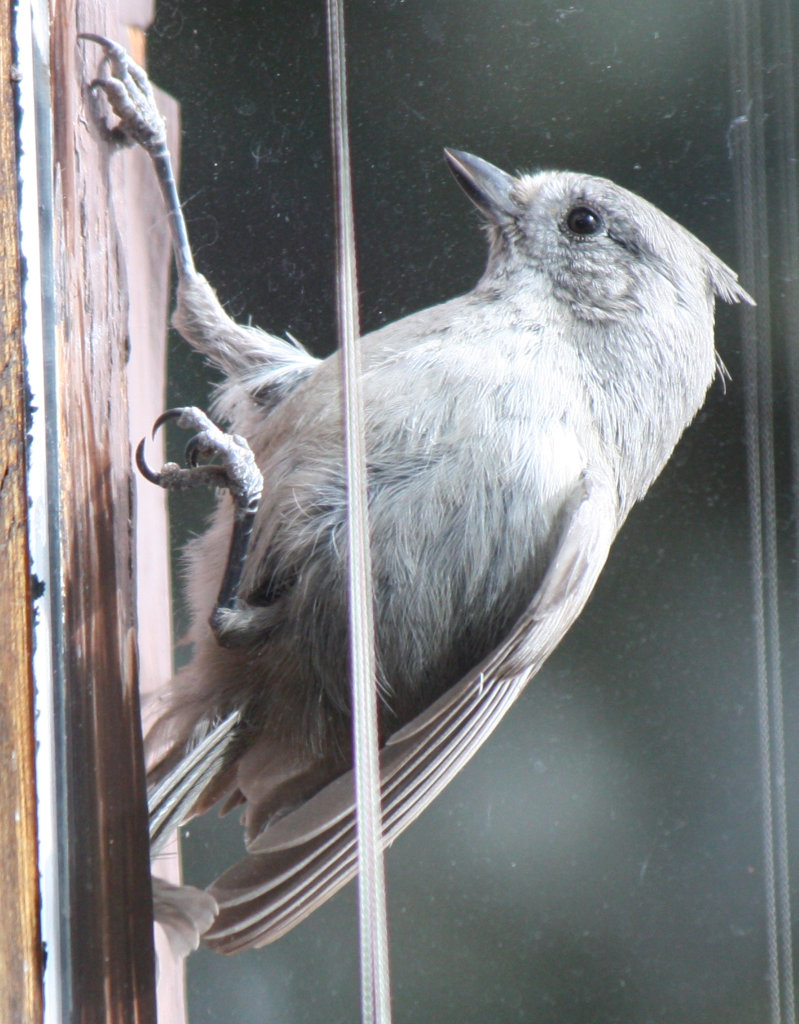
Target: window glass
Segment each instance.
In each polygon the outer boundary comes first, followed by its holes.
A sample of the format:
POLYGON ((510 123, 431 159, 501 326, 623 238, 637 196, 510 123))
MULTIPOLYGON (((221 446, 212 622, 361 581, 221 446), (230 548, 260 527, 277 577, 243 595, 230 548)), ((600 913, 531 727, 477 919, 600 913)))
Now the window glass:
MULTIPOLYGON (((746 376, 740 311, 719 307, 717 343, 732 380, 715 384, 664 473, 624 526, 587 610, 485 747, 386 856, 396 1020, 551 1024, 714 1020, 745 1024, 770 1019, 768 915, 759 739, 757 607, 753 595, 745 418, 746 376)), ((440 0, 436 3, 386 0, 346 5, 354 178, 363 331, 472 288, 486 255, 477 218, 441 159, 443 145, 469 150, 510 171, 547 167, 603 174, 649 199, 741 271, 739 145, 765 129, 765 158, 772 172, 758 196, 759 331, 770 311, 775 377, 773 404, 760 414, 775 430, 778 592, 781 612, 789 823, 796 820, 795 519, 792 485, 793 306, 797 281, 783 179, 792 140, 777 107, 793 99, 779 75, 794 38, 777 29, 788 4, 762 4, 764 38, 735 20, 740 6, 719 0, 614 0, 569 4, 562 0, 440 0), (763 112, 740 91, 746 61, 765 87, 763 112)), ((148 49, 152 78, 182 103, 181 189, 197 261, 234 317, 297 336, 316 354, 329 352, 334 340, 333 231, 324 14, 322 3, 159 0, 148 49)), ((229 958, 202 950, 188 961, 191 1021, 334 1023, 358 1018, 357 942, 354 888, 350 886, 275 945, 229 958)), ((213 814, 186 827, 183 848, 187 881, 204 885, 243 854, 236 814, 220 822, 213 814)), ((208 402, 208 372, 177 338, 171 353, 172 404, 208 402)), ((211 503, 207 494, 171 498, 178 539, 199 528, 211 503)))

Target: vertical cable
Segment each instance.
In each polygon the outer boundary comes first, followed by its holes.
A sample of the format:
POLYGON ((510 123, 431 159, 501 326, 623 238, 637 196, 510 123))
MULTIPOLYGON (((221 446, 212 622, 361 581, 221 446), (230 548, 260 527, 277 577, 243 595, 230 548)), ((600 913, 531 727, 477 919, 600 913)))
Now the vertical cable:
MULTIPOLYGON (((775 77, 773 98, 776 160, 769 161, 769 181, 773 183, 780 209, 776 224, 779 238, 780 279, 783 283, 784 320, 791 333, 786 339, 791 377, 790 402, 794 483, 794 502, 799 495, 799 456, 797 436, 799 429, 799 349, 797 345, 797 325, 799 321, 799 293, 796 277, 799 267, 799 179, 797 168, 794 37, 790 2, 779 0, 774 13, 769 13, 767 23, 771 25, 773 49, 769 63, 775 77)), ((784 937, 784 957, 782 965, 786 1020, 791 1024, 796 1020, 792 944, 791 895, 789 867, 784 725, 780 691, 778 708, 779 716, 775 729, 776 763, 779 776, 777 831, 778 874, 782 933, 784 937)))
POLYGON ((371 569, 367 515, 366 463, 364 446, 362 397, 360 386, 359 316, 346 87, 346 73, 342 0, 327 0, 328 56, 337 230, 337 261, 336 290, 344 395, 345 444, 348 499, 350 636, 358 858, 361 977, 361 1008, 363 1024, 390 1024, 391 1018, 387 923, 382 845, 379 756, 371 569))
POLYGON ((736 114, 730 125, 729 139, 735 179, 741 268, 745 283, 755 295, 759 306, 743 310, 745 425, 750 521, 761 778, 769 988, 772 1024, 795 1024, 795 1009, 785 787, 785 756, 778 592, 778 568, 771 339, 763 97, 762 85, 763 57, 759 21, 759 5, 737 0, 731 4, 731 76, 733 108, 736 114))
MULTIPOLYGON (((769 175, 778 203, 777 233, 778 237, 779 279, 781 283, 783 342, 785 347, 790 380, 788 391, 791 426, 791 446, 794 507, 799 506, 799 146, 797 142, 796 74, 794 69, 797 61, 791 12, 793 0, 778 0, 771 23, 773 52, 772 64, 774 77, 773 102, 776 158, 770 162, 769 175)), ((799 531, 794 539, 797 546, 795 557, 799 565, 799 531)))

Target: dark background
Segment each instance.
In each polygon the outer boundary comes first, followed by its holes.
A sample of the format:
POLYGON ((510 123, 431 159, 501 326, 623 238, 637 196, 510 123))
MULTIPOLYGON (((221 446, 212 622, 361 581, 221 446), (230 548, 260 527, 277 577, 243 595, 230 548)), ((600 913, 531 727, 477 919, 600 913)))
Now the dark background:
MULTIPOLYGON (((583 617, 480 754, 387 855, 396 1022, 575 1024, 755 1024, 769 1020, 761 798, 739 312, 721 308, 717 343, 733 380, 713 385, 706 405, 645 502, 633 512, 583 617)), ((444 144, 467 149, 511 171, 541 166, 604 174, 646 197, 691 230, 732 266, 738 266, 731 153, 736 125, 730 78, 730 9, 727 0, 607 0, 569 4, 564 0, 359 1, 346 6, 354 182, 364 331, 470 288, 481 272, 485 253, 476 215, 452 181, 440 155, 444 144)), ((151 76, 183 104, 182 192, 197 260, 233 316, 297 336, 316 353, 328 352, 334 338, 332 208, 323 2, 160 0, 148 43, 151 76)), ((191 1021, 245 1024, 337 1024, 359 1016, 354 889, 350 887, 273 947, 228 958, 202 951, 188 961, 191 1021)), ((776 430, 789 813, 797 811, 794 503, 791 490, 788 331, 775 305, 776 430)), ((187 827, 184 854, 187 879, 202 885, 243 854, 239 823, 210 816, 187 827)), ((169 404, 207 402, 208 370, 177 341, 169 404)), ((177 539, 199 528, 209 497, 172 500, 177 539)), ((796 280, 796 268, 774 261, 774 295, 796 280)), ((769 210, 775 233, 786 228, 778 195, 769 210)))

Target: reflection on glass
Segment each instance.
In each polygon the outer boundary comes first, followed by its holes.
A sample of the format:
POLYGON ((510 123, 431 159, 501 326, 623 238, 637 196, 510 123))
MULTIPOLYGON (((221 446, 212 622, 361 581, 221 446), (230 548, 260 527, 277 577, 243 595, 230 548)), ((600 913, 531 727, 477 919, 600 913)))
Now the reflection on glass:
MULTIPOLYGON (((772 1018, 757 698, 758 634, 753 596, 744 411, 746 377, 739 314, 721 308, 717 341, 732 382, 713 386, 708 402, 644 504, 633 512, 583 617, 484 749, 387 856, 396 1020, 528 1021, 540 1024, 721 1020, 745 1024, 772 1018)), ((791 46, 791 34, 769 20, 759 59, 752 22, 736 23, 737 6, 712 2, 560 4, 445 2, 427 5, 385 1, 348 9, 351 119, 364 331, 469 289, 482 269, 484 246, 440 156, 444 144, 469 149, 506 168, 563 167, 605 175, 649 198, 740 270, 735 167, 742 134, 762 128, 757 109, 732 105, 737 93, 791 46)), ((333 343, 332 230, 323 11, 286 2, 193 4, 162 0, 149 40, 153 80, 181 100, 183 113, 182 192, 198 263, 234 316, 295 335, 320 355, 333 343)), ((357 944, 353 893, 349 888, 275 945, 229 959, 201 950, 188 963, 191 1021, 283 1022, 357 1019, 357 944)), ((790 243, 789 121, 774 114, 767 127, 764 158, 775 170, 757 194, 756 227, 772 261, 756 251, 758 331, 768 310, 776 371, 772 419, 776 454, 777 594, 785 628, 780 652, 785 689, 788 822, 795 820, 796 762, 790 737, 796 716, 791 433, 794 383, 790 347, 798 267, 790 243)), ((210 816, 187 827, 184 853, 187 881, 203 885, 243 853, 236 816, 221 822, 210 816)), ((201 362, 175 343, 170 405, 205 402, 209 386, 201 362)), ((199 527, 208 505, 173 500, 181 537, 199 527)), ((783 80, 762 99, 766 115, 787 94, 783 80)))

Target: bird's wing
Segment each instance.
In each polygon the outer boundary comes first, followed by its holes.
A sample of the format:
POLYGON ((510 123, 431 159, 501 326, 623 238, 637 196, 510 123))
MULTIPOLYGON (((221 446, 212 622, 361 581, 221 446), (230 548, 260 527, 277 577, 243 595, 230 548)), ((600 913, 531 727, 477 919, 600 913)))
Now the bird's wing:
MULTIPOLYGON (((605 562, 619 524, 616 491, 605 477, 587 472, 583 475, 551 564, 535 596, 506 639, 478 667, 388 740, 381 751, 382 808, 385 844, 390 844, 424 809, 484 743, 530 678, 535 674, 582 610, 605 562)), ((209 889, 219 906, 219 915, 204 939, 210 946, 228 952, 264 945, 283 935, 356 874, 356 837, 352 771, 341 775, 305 803, 269 827, 249 844, 248 855, 217 879, 209 889)))

